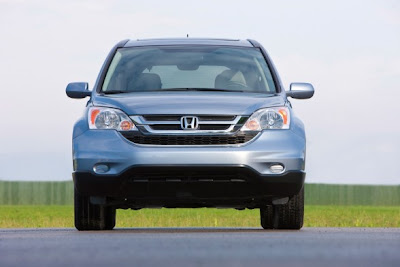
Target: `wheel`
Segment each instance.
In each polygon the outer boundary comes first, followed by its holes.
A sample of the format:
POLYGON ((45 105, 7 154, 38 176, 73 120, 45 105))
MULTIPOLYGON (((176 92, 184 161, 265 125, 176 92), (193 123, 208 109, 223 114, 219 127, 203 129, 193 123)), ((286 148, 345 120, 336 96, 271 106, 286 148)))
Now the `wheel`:
POLYGON ((115 208, 102 206, 103 205, 94 205, 90 203, 89 196, 85 196, 80 194, 75 188, 74 190, 74 205, 75 225, 76 229, 81 231, 86 230, 112 230, 115 226, 116 212, 115 208))
POLYGON ((260 209, 261 225, 264 229, 273 229, 274 223, 274 207, 271 205, 269 205, 265 207, 260 209))
POLYGON ((304 186, 300 192, 296 195, 292 197, 288 203, 284 205, 271 205, 260 209, 261 225, 264 229, 301 229, 303 225, 304 211, 304 186))

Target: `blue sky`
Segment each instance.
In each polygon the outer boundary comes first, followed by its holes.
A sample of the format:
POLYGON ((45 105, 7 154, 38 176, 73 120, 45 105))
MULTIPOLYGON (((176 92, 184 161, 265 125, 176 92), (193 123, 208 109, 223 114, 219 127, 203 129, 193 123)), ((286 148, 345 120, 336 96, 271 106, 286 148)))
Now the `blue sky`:
POLYGON ((93 85, 102 63, 111 47, 120 40, 128 38, 183 37, 188 34, 192 37, 207 37, 250 38, 256 39, 266 47, 276 66, 286 87, 292 82, 311 82, 317 90, 314 98, 306 101, 292 100, 295 111, 306 124, 308 142, 307 161, 307 181, 325 183, 400 184, 400 171, 398 167, 400 146, 399 106, 400 86, 400 1, 199 1, 195 2, 183 1, 17 1, 0 0, 0 80, 2 87, 0 155, 0 179, 17 180, 62 180, 71 179, 71 136, 73 124, 83 111, 85 100, 70 100, 65 95, 65 86, 72 81, 87 81, 93 85))

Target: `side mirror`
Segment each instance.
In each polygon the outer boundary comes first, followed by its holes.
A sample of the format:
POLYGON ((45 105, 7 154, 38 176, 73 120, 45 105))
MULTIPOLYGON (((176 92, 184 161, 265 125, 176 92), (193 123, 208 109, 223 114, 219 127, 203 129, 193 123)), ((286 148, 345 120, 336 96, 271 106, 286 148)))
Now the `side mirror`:
POLYGON ((307 99, 311 98, 314 94, 314 89, 312 85, 308 83, 291 83, 290 86, 290 90, 286 92, 287 97, 291 97, 297 99, 307 99))
POLYGON ((76 82, 72 83, 69 83, 66 89, 66 93, 68 97, 78 99, 84 98, 91 95, 92 92, 88 90, 88 83, 84 82, 76 82))

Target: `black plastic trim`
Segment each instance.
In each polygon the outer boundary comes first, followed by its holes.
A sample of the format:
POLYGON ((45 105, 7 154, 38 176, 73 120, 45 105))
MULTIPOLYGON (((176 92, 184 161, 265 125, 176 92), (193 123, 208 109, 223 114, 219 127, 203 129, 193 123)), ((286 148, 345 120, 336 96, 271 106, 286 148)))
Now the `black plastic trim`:
POLYGON ((276 175, 262 175, 250 167, 243 165, 217 165, 213 166, 203 165, 138 165, 131 168, 119 175, 99 175, 88 172, 74 172, 73 177, 76 189, 83 195, 129 200, 131 206, 144 207, 151 204, 170 207, 202 207, 217 206, 222 203, 228 206, 238 206, 243 205, 247 207, 260 205, 278 197, 291 197, 299 192, 303 186, 305 178, 305 171, 291 171, 276 175))
MULTIPOLYGON (((260 132, 256 131, 241 132, 241 131, 228 134, 190 135, 184 134, 184 130, 181 134, 177 135, 173 134, 144 134, 138 131, 120 131, 119 133, 127 140, 135 144, 150 145, 164 145, 185 146, 198 145, 202 146, 223 145, 242 145, 252 141, 258 136, 260 132)), ((139 130, 143 131, 142 126, 138 125, 139 130)))

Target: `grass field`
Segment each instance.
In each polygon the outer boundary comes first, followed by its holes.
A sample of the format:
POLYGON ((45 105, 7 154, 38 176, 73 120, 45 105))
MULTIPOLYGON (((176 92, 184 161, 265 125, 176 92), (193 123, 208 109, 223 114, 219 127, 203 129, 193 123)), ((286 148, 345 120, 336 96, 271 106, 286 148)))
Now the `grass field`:
MULTIPOLYGON (((138 211, 126 210, 117 210, 117 223, 116 227, 260 227, 258 210, 249 210, 239 211, 231 209, 146 209, 138 211)), ((308 205, 305 209, 305 219, 304 226, 309 227, 400 227, 400 206, 331 206, 322 206, 308 205)), ((73 206, 67 205, 20 206, 18 205, 4 205, 0 207, 0 228, 20 228, 27 227, 31 228, 52 227, 73 227, 73 206)))

